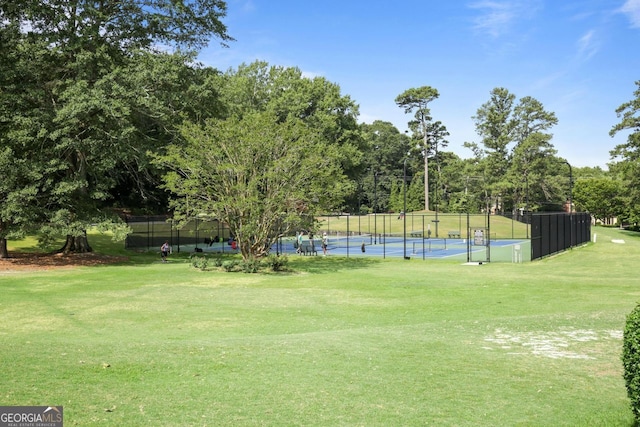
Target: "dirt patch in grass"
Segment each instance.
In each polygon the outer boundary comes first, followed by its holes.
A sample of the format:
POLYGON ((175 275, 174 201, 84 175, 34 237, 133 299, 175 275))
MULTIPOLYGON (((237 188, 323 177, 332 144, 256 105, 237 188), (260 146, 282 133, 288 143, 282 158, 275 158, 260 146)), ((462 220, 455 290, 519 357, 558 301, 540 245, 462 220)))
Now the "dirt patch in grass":
POLYGON ((0 274, 9 272, 28 271, 67 269, 85 266, 107 265, 129 260, 123 256, 112 256, 95 253, 65 254, 57 253, 41 254, 12 252, 9 258, 0 258, 0 274))
MULTIPOLYGON (((588 355, 587 350, 578 344, 602 341, 619 340, 622 338, 622 332, 613 330, 599 331, 580 329, 563 329, 556 331, 534 332, 511 332, 497 329, 492 336, 485 337, 485 341, 506 350, 511 354, 531 354, 551 358, 596 359, 593 348, 588 355)), ((493 347, 483 347, 489 351, 493 347)))

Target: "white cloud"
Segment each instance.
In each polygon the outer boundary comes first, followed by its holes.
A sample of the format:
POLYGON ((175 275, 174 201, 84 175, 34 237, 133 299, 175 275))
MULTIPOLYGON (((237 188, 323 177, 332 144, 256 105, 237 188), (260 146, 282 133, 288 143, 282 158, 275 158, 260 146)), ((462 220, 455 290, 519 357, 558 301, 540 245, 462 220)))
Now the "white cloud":
POLYGON ((257 11, 257 7, 253 0, 227 0, 227 6, 229 14, 233 14, 235 12, 239 12, 243 14, 249 14, 253 13, 257 11))
POLYGON ((580 59, 587 60, 594 56, 598 52, 600 43, 598 41, 595 36, 595 30, 591 30, 584 34, 578 41, 578 54, 580 59))
POLYGON ((518 20, 530 18, 534 15, 540 7, 540 0, 480 0, 468 5, 469 8, 481 11, 480 15, 474 19, 474 29, 486 33, 495 38, 499 37, 509 32, 511 28, 518 20))
POLYGON ((627 0, 624 4, 620 9, 621 12, 627 15, 631 22, 631 26, 635 28, 640 28, 640 0, 627 0))
POLYGON ((251 13, 255 11, 256 9, 256 7, 252 0, 250 0, 243 3, 241 10, 246 13, 251 13))
POLYGON ((513 9, 509 3, 502 3, 494 1, 488 1, 484 0, 472 4, 468 6, 473 9, 478 9, 482 11, 481 15, 474 20, 475 23, 474 28, 482 32, 486 32, 493 37, 498 37, 507 31, 515 17, 513 9))

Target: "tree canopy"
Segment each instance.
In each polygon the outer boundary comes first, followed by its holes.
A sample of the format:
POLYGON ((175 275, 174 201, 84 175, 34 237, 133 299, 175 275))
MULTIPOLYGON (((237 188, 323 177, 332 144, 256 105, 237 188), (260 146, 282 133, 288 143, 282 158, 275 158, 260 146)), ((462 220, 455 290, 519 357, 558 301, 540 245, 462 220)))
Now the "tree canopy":
POLYGON ((560 186, 554 177, 558 175, 555 156, 556 152, 551 143, 552 135, 546 132, 558 122, 554 113, 546 111, 540 101, 528 96, 518 99, 505 88, 496 88, 491 91, 489 100, 480 107, 474 117, 477 133, 480 137, 481 145, 470 143, 465 144, 475 153, 476 165, 474 175, 482 176, 493 203, 493 208, 500 211, 524 208, 530 209, 544 204, 548 201, 557 201, 557 196, 560 186))
POLYGON ((245 259, 263 257, 280 236, 291 234, 300 228, 308 230, 313 227, 313 217, 338 203, 343 194, 340 190, 343 178, 337 147, 327 144, 319 134, 300 119, 288 116, 280 122, 272 112, 252 112, 243 116, 209 120, 204 126, 192 124, 183 126, 182 133, 185 143, 171 146, 161 161, 172 169, 165 177, 166 187, 179 197, 172 202, 178 217, 189 218, 203 215, 219 219, 228 225, 245 259))
POLYGON ((576 181, 573 191, 573 199, 578 210, 588 212, 596 219, 606 224, 610 218, 618 216, 624 209, 625 205, 622 188, 622 182, 608 178, 587 178, 576 181))
POLYGON ((364 204, 365 211, 378 212, 384 212, 397 209, 392 204, 391 197, 393 188, 398 186, 403 178, 403 161, 410 148, 410 138, 398 130, 391 122, 375 121, 370 124, 362 123, 361 128, 362 136, 366 145, 364 152, 365 171, 362 173, 360 182, 362 190, 360 195, 358 212, 364 204))
POLYGON ((297 68, 272 67, 263 62, 257 62, 228 72, 217 80, 221 98, 226 108, 222 118, 207 120, 204 125, 186 124, 182 127, 182 140, 168 146, 168 154, 158 156, 158 163, 172 170, 164 176, 166 188, 173 193, 172 206, 178 216, 185 219, 194 215, 207 215, 228 223, 245 259, 263 257, 279 236, 298 229, 314 230, 314 215, 340 207, 347 196, 357 189, 349 174, 356 175, 362 159, 360 147, 363 143, 356 121, 357 107, 348 97, 341 95, 339 87, 322 78, 306 79, 297 68))
POLYGON ((429 156, 434 148, 437 150, 438 145, 448 134, 446 127, 439 122, 433 124, 428 104, 439 97, 439 92, 434 88, 430 86, 423 86, 416 88, 411 88, 405 91, 396 97, 395 101, 398 106, 404 109, 406 113, 414 112, 415 120, 409 121, 409 126, 413 131, 422 146, 421 150, 424 160, 424 209, 428 211, 430 207, 429 198, 429 156))
MULTIPOLYGON (((395 104, 414 116, 408 122, 411 138, 386 121, 358 124, 358 105, 335 84, 322 77, 306 78, 298 68, 278 66, 259 61, 222 72, 196 63, 197 51, 215 38, 225 48, 233 40, 222 21, 226 14, 226 2, 219 0, 70 0, 0 2, 0 168, 10 171, 0 183, 0 257, 7 256, 6 239, 34 231, 45 237, 66 237, 65 251, 91 251, 85 232, 88 224, 110 220, 110 209, 135 207, 149 212, 173 211, 178 219, 200 214, 214 216, 230 225, 245 258, 263 256, 279 235, 303 228, 314 231, 313 215, 330 211, 351 212, 399 210, 405 159, 408 173, 408 208, 464 212, 494 208, 497 212, 541 209, 563 203, 573 186, 568 177, 567 161, 556 156, 551 130, 559 120, 532 96, 518 98, 505 88, 495 87, 473 117, 479 142, 466 144, 473 156, 465 160, 446 150, 449 132, 445 124, 432 118, 429 105, 441 95, 431 85, 408 89, 395 98, 395 104)), ((575 204, 601 218, 615 216, 632 223, 640 220, 640 80, 633 98, 616 109, 620 120, 609 133, 629 132, 628 139, 610 152, 614 161, 607 174, 576 169, 575 204)))
POLYGON ((621 219, 636 224, 640 223, 640 80, 635 82, 637 88, 634 92, 634 98, 630 101, 624 103, 615 110, 621 121, 612 127, 609 135, 614 136, 620 132, 628 131, 627 142, 616 146, 611 152, 611 155, 614 160, 618 160, 617 164, 612 165, 614 170, 622 181, 626 190, 626 208, 624 212, 619 215, 621 219))
MULTIPOLYGON (((3 206, 4 217, 0 222, 0 246, 9 232, 19 232, 26 223, 22 218, 36 211, 47 230, 68 235, 64 250, 90 251, 84 232, 87 224, 104 218, 103 207, 118 184, 148 176, 147 149, 166 143, 175 135, 175 117, 180 117, 184 109, 179 108, 167 114, 169 108, 178 106, 174 103, 166 106, 168 81, 177 89, 182 72, 167 74, 168 78, 151 71, 154 78, 140 84, 153 68, 167 67, 169 62, 161 60, 173 55, 160 53, 160 46, 196 49, 215 36, 223 42, 232 41, 220 19, 226 14, 226 2, 214 0, 197 0, 178 2, 159 0, 120 1, 54 0, 45 2, 29 0, 22 2, 0 2, 0 28, 2 43, 2 97, 0 109, 3 115, 0 133, 4 156, 17 165, 23 162, 38 171, 22 174, 3 192, 10 197, 22 188, 30 188, 32 194, 19 209, 3 206)), ((182 70, 192 60, 192 56, 178 53, 173 58, 180 58, 182 70)), ((182 96, 174 89, 171 95, 182 96)))

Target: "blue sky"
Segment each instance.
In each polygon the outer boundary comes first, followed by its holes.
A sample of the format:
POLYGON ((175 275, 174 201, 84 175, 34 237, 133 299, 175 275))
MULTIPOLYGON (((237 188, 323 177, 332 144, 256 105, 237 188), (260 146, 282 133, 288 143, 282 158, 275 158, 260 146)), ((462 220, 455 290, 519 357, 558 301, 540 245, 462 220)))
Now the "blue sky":
POLYGON ((395 105, 394 98, 406 89, 428 85, 437 89, 441 96, 430 104, 433 119, 442 121, 450 132, 448 149, 465 158, 472 154, 461 145, 466 141, 479 143, 472 117, 495 87, 504 87, 519 98, 533 96, 558 117, 559 123, 553 130, 553 143, 559 154, 575 166, 605 166, 610 161, 609 150, 626 140, 626 132, 612 139, 607 132, 619 121, 614 109, 631 100, 640 76, 640 0, 400 0, 392 1, 326 0, 319 2, 295 0, 228 0, 228 13, 224 21, 235 40, 226 50, 214 41, 198 57, 204 64, 223 70, 260 59, 273 65, 298 67, 308 76, 321 76, 339 85, 343 95, 348 95, 359 105, 361 122, 390 121, 403 132, 412 117, 395 105))

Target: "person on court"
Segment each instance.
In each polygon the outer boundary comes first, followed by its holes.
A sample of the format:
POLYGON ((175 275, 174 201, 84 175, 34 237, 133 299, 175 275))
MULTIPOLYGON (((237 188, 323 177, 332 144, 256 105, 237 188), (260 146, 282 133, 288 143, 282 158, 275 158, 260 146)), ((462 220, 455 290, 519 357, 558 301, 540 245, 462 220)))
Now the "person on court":
POLYGON ((327 256, 328 239, 327 234, 328 233, 324 232, 322 238, 321 244, 323 252, 323 255, 327 256))
POLYGON ((161 247, 161 254, 162 262, 165 263, 167 262, 167 259, 169 252, 170 249, 168 241, 165 241, 161 247))

